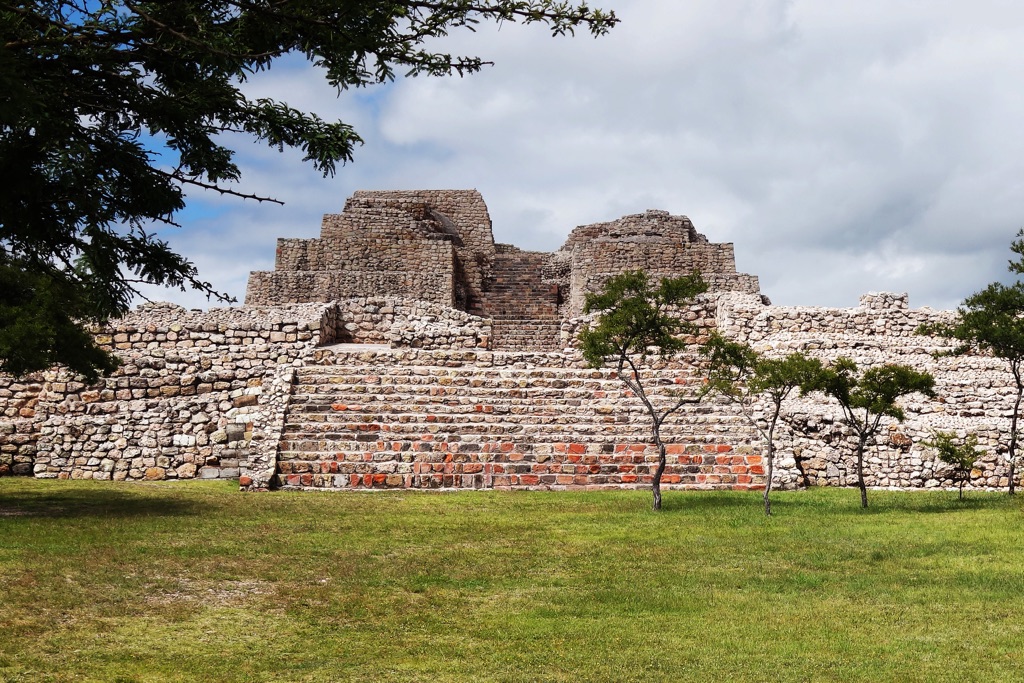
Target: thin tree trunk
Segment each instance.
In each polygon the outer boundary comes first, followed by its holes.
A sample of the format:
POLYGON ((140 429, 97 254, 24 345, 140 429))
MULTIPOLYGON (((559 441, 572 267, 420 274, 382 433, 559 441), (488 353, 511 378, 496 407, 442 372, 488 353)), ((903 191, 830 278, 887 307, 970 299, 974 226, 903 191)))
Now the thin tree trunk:
POLYGON ((1009 495, 1015 495, 1015 471, 1016 449, 1018 422, 1018 414, 1024 391, 1024 383, 1022 383, 1018 372, 1014 372, 1017 382, 1017 392, 1011 419, 1010 439, 1008 452, 1009 464, 1009 482, 1008 491, 1009 495))
POLYGON ((860 436, 858 441, 857 460, 858 485, 860 490, 861 504, 862 508, 867 508, 868 504, 866 486, 864 476, 864 470, 863 466, 864 452, 866 444, 866 439, 860 436))
POLYGON ((774 465, 774 432, 778 417, 778 409, 772 419, 767 435, 767 462, 765 490, 763 495, 765 512, 766 516, 771 516, 770 492, 772 488, 774 465))
POLYGON ((652 437, 658 449, 658 464, 652 481, 653 511, 659 511, 662 505, 661 486, 661 479, 666 466, 666 448, 660 436, 660 428, 662 419, 648 397, 639 379, 639 373, 634 367, 629 378, 624 375, 620 366, 619 373, 620 377, 623 381, 643 403, 651 420, 652 437))
POLYGON ((660 426, 655 418, 652 430, 654 440, 658 449, 658 466, 655 472, 652 484, 653 502, 652 510, 659 511, 662 505, 661 486, 661 479, 666 467, 666 448, 660 437, 660 426))
POLYGON ((810 487, 810 482, 809 477, 804 466, 804 459, 802 455, 799 455, 794 452, 794 459, 796 467, 800 477, 801 486, 806 489, 810 487))

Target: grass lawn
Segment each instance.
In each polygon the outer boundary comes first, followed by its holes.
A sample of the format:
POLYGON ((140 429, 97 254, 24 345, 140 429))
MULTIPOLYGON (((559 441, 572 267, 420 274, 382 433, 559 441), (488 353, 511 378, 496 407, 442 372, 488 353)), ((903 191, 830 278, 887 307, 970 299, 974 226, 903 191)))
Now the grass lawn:
POLYGON ((550 493, 239 493, 228 483, 129 484, 0 479, 0 681, 809 681, 1021 681, 1024 670, 1024 496, 972 493, 961 503, 952 492, 870 492, 871 509, 859 510, 856 490, 814 490, 776 495, 773 519, 763 517, 759 493, 666 493, 663 512, 650 512, 650 492, 550 493))

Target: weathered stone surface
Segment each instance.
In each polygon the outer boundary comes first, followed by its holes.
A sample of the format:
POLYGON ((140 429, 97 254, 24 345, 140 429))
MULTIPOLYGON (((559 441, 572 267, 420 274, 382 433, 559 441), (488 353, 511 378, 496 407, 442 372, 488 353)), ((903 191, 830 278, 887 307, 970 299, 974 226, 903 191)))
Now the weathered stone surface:
MULTIPOLYGON (((939 398, 910 397, 903 405, 909 419, 880 436, 868 459, 870 485, 931 488, 951 485, 948 473, 922 443, 937 428, 977 434, 984 450, 971 477, 973 487, 1005 486, 1010 375, 998 361, 986 357, 936 358, 949 342, 914 334, 920 323, 948 321, 952 313, 910 308, 906 294, 870 293, 853 308, 774 307, 759 293, 756 277, 735 272, 732 245, 710 243, 686 217, 652 211, 575 229, 559 252, 544 254, 493 243, 487 209, 474 191, 356 193, 340 216, 326 216, 319 240, 281 240, 275 274, 253 274, 246 306, 200 312, 165 304, 147 305, 97 331, 97 339, 124 361, 117 372, 92 387, 58 369, 18 380, 0 375, 0 474, 33 474, 40 478, 86 479, 237 478, 242 487, 261 491, 275 484, 294 488, 544 488, 649 486, 656 459, 643 411, 609 370, 588 369, 574 347, 583 299, 613 273, 642 266, 657 276, 685 274, 699 267, 712 291, 678 314, 704 331, 716 329, 772 356, 801 350, 830 362, 845 355, 864 366, 897 361, 935 373, 939 398)), ((759 488, 765 477, 758 435, 728 402, 708 401, 683 411, 667 428, 669 463, 664 482, 668 488, 759 488)), ((775 485, 850 485, 854 479, 851 435, 842 427, 837 409, 817 396, 788 403, 775 485)), ((655 362, 649 373, 656 402, 701 385, 693 356, 684 354, 655 362)))
POLYGON ((199 471, 199 475, 201 479, 215 479, 220 478, 221 472, 220 468, 216 467, 202 467, 199 471))
POLYGON ((242 440, 245 438, 245 425, 238 423, 228 423, 225 428, 226 442, 234 442, 242 440))
POLYGON ((151 467, 146 469, 144 474, 144 478, 148 480, 160 480, 166 478, 166 473, 165 469, 158 467, 151 467))
POLYGON ((236 397, 232 402, 232 405, 237 408, 252 406, 257 405, 259 401, 258 396, 254 394, 247 394, 236 397))

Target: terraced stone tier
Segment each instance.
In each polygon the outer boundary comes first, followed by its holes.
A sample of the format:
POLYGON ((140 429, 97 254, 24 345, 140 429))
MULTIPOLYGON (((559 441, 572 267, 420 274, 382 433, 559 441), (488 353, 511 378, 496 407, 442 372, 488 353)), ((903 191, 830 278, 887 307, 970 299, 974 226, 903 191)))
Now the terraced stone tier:
MULTIPOLYGON (((528 366, 531 358, 540 364, 551 360, 551 355, 474 353, 421 355, 385 351, 337 357, 337 363, 306 367, 298 371, 278 453, 278 484, 286 488, 636 488, 650 485, 657 458, 643 407, 609 371, 583 368, 528 366), (499 364, 514 357, 514 367, 499 364)), ((727 404, 711 403, 686 409, 662 433, 670 444, 663 484, 669 488, 761 488, 765 480, 754 431, 727 404)), ((671 391, 687 391, 694 377, 685 362, 653 372, 649 379, 657 401, 669 401, 671 391)))

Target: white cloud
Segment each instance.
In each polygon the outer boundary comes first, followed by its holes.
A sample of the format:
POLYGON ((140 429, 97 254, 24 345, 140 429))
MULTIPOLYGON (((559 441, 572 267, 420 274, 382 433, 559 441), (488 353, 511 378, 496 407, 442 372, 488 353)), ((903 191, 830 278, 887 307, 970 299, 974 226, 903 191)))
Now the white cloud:
POLYGON ((447 51, 482 55, 497 64, 470 78, 410 79, 337 97, 321 76, 306 67, 273 70, 248 84, 252 96, 270 96, 353 124, 366 141, 353 163, 328 180, 300 163, 300 155, 240 143, 245 190, 276 195, 288 202, 285 208, 209 198, 201 203, 222 212, 216 217, 199 216, 173 241, 198 262, 207 278, 242 298, 246 270, 272 264, 276 236, 316 236, 320 214, 338 211, 354 189, 476 187, 488 202, 497 239, 530 249, 555 250, 573 227, 655 207, 685 214, 713 241, 734 241, 739 268, 760 276, 763 290, 778 304, 853 305, 864 291, 887 289, 910 292, 911 304, 950 308, 966 295, 1004 276, 1009 240, 1024 221, 1024 87, 1024 5, 993 1, 823 3, 817 0, 643 0, 606 2, 623 20, 609 37, 553 39, 540 27, 481 26, 477 33, 458 33, 437 44, 447 51))

